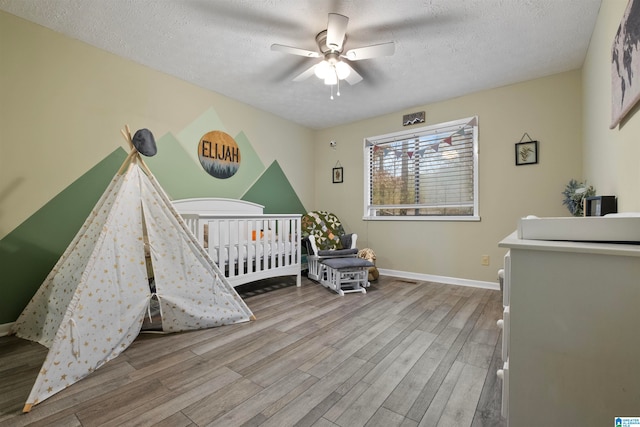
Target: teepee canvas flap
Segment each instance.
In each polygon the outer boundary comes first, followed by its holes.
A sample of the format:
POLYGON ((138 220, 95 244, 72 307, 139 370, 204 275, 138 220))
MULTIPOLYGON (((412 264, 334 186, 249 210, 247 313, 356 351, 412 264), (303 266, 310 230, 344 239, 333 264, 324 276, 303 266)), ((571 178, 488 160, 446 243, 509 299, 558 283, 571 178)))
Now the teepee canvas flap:
POLYGON ((124 181, 123 176, 117 174, 112 180, 84 223, 26 307, 16 321, 13 328, 17 336, 37 342, 50 348, 65 315, 66 311, 95 248, 97 242, 122 182, 124 181))
POLYGON ((219 269, 206 253, 154 179, 141 179, 143 210, 147 223, 155 226, 148 226, 147 230, 157 296, 161 307, 163 331, 171 332, 219 326, 247 320, 252 314, 219 269), (165 205, 157 202, 162 199, 165 205), (176 260, 171 263, 164 260, 176 260))

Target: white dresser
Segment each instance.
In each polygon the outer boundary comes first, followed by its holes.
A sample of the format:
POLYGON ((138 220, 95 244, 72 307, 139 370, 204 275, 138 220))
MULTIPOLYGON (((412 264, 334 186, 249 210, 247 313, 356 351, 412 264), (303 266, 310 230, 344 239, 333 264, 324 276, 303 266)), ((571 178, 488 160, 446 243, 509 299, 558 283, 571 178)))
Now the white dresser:
POLYGON ((510 250, 505 258, 503 291, 505 311, 503 321, 503 358, 505 365, 497 374, 503 378, 503 413, 511 427, 562 426, 610 426, 616 416, 640 416, 640 245, 533 240, 521 239, 516 231, 498 244, 510 250))

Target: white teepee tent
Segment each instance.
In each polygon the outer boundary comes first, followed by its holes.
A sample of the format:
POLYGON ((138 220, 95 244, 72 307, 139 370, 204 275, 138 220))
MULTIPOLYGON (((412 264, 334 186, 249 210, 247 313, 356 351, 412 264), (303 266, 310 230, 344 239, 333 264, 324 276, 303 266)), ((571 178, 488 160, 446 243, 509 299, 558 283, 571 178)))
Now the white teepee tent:
MULTIPOLYGON (((19 337, 39 342, 50 349, 23 410, 28 413, 31 407, 83 378, 125 350, 139 334, 152 297, 148 269, 154 273, 155 295, 160 304, 163 331, 172 332, 205 328, 246 321, 254 317, 252 313, 194 237, 131 143, 132 151, 73 240, 15 323, 14 331, 19 337)), ((131 144, 130 132, 122 132, 131 144)))

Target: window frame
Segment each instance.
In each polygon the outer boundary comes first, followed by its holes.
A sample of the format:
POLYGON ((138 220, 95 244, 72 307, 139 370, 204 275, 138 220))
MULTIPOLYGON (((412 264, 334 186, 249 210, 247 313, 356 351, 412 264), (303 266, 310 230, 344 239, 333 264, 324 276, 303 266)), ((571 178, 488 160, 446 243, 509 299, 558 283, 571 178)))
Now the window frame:
POLYGON ((441 123, 437 123, 419 128, 404 130, 392 133, 364 138, 363 148, 364 166, 364 195, 363 220, 372 221, 480 221, 479 206, 479 185, 478 181, 479 173, 478 169, 479 157, 478 116, 464 118, 441 123), (414 139, 421 136, 430 136, 438 134, 438 130, 456 127, 463 128, 470 125, 473 129, 472 133, 473 195, 473 214, 469 215, 378 215, 372 214, 373 210, 388 207, 405 208, 412 209, 423 205, 379 205, 374 209, 370 204, 372 188, 370 180, 371 172, 371 151, 376 144, 380 144, 385 142, 400 141, 407 139, 414 139))

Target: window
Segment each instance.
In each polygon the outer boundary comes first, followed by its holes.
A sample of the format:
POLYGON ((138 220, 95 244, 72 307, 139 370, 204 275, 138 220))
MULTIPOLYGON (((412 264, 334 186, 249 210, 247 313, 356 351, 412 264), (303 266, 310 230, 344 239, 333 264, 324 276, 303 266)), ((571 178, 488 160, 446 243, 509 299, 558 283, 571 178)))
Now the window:
POLYGON ((365 169, 365 219, 395 220, 478 220, 478 135, 477 116, 445 123, 365 139, 364 147, 365 169))

